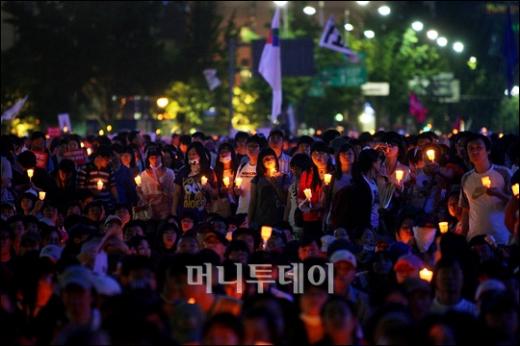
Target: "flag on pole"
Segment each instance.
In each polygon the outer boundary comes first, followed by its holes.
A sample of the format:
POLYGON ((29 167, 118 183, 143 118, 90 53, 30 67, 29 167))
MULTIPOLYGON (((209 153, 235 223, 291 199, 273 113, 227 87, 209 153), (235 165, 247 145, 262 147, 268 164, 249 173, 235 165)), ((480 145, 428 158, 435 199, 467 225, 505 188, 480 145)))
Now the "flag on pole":
POLYGON ((411 92, 409 96, 409 113, 414 116, 416 117, 416 118, 419 123, 425 123, 428 112, 428 109, 422 105, 422 104, 418 98, 415 93, 411 92))
POLYGON ((20 111, 24 105, 28 97, 28 95, 26 95, 23 99, 19 99, 14 105, 2 113, 1 118, 2 121, 7 120, 11 120, 16 117, 16 116, 20 111))
POLYGON ((359 58, 357 54, 347 47, 347 46, 343 41, 340 31, 336 27, 332 15, 328 20, 325 26, 319 43, 320 47, 324 47, 344 54, 352 60, 357 61, 359 58))
POLYGON ((216 69, 205 69, 203 72, 204 75, 208 85, 208 88, 212 91, 222 84, 221 83, 221 82, 217 76, 217 73, 216 69))
POLYGON ((279 29, 279 24, 280 10, 277 8, 273 17, 271 27, 270 34, 264 47, 263 50, 259 66, 259 72, 272 88, 272 93, 273 97, 272 102, 271 120, 273 124, 276 122, 277 118, 281 113, 282 107, 282 82, 281 65, 280 52, 279 29))

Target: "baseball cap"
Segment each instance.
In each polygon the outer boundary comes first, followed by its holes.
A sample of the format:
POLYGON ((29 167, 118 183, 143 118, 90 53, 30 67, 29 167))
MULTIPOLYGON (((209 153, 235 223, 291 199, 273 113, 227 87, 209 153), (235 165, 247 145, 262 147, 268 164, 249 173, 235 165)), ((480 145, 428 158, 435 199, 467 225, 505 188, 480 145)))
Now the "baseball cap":
POLYGON ((325 252, 326 253, 329 247, 329 245, 333 243, 336 239, 334 236, 330 235, 325 235, 321 237, 321 244, 322 244, 321 248, 321 252, 325 252))
POLYGON ((122 289, 119 283, 115 279, 108 275, 94 273, 92 276, 92 282, 94 287, 98 294, 106 296, 114 296, 122 293, 122 289))
POLYGON ((61 257, 61 255, 63 250, 62 248, 58 246, 53 244, 49 244, 42 248, 40 252, 40 257, 46 257, 50 258, 55 264, 61 257))
POLYGON ((92 274, 90 270, 82 266, 76 265, 66 268, 65 270, 59 278, 59 281, 61 288, 65 288, 70 285, 74 284, 79 286, 86 290, 92 289, 93 285, 92 278, 92 274))
POLYGON ((109 223, 114 222, 118 223, 121 227, 122 226, 122 222, 120 218, 118 216, 114 215, 109 215, 106 219, 104 224, 106 227, 109 223))
POLYGON ((352 264, 353 267, 357 267, 357 263, 356 258, 350 251, 346 250, 339 250, 335 252, 330 256, 330 262, 334 264, 337 263, 341 261, 345 261, 351 264, 352 264))
POLYGON ((420 270, 423 265, 423 261, 419 258, 416 256, 412 254, 406 254, 408 255, 401 256, 397 261, 394 266, 394 271, 398 272, 403 271, 407 271, 420 270))

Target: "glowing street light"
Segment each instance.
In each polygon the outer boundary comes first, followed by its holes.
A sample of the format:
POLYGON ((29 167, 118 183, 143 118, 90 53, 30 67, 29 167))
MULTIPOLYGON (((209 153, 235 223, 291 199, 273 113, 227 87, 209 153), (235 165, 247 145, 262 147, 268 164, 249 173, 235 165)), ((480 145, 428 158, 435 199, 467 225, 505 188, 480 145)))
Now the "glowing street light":
POLYGON ((388 16, 391 12, 391 10, 389 6, 384 5, 378 8, 378 13, 382 16, 388 16))
POLYGON ((313 16, 312 15, 316 14, 316 9, 314 7, 310 6, 307 6, 303 8, 304 15, 305 14, 309 16, 313 16))
POLYGON ((424 26, 424 24, 422 22, 418 21, 414 21, 411 26, 414 31, 419 32, 423 30, 424 26))
POLYGON ((335 116, 335 120, 338 122, 340 122, 344 120, 344 117, 342 113, 337 113, 335 116))
POLYGON ((370 1, 356 1, 357 4, 361 6, 365 6, 369 4, 370 1))
POLYGON ((288 1, 273 1, 273 2, 276 6, 282 8, 280 7, 285 7, 287 5, 288 1))
POLYGON ((354 30, 354 26, 352 24, 348 23, 347 22, 344 26, 345 30, 351 32, 349 31, 353 31, 354 30))
POLYGON ((462 53, 464 49, 464 44, 459 41, 458 41, 454 43, 452 47, 455 52, 458 53, 462 53))
POLYGON ((169 101, 168 98, 164 97, 161 97, 157 99, 156 103, 159 108, 164 108, 168 105, 169 101))
POLYGON ((441 47, 445 47, 448 43, 448 41, 446 37, 439 37, 436 42, 437 42, 437 44, 441 47))
POLYGON ((375 37, 375 35, 374 31, 370 30, 366 30, 364 31, 364 35, 367 39, 371 39, 375 37))
POLYGON ((438 33, 436 30, 430 29, 432 30, 428 30, 426 34, 428 38, 428 39, 432 40, 436 40, 437 39, 439 34, 438 33))

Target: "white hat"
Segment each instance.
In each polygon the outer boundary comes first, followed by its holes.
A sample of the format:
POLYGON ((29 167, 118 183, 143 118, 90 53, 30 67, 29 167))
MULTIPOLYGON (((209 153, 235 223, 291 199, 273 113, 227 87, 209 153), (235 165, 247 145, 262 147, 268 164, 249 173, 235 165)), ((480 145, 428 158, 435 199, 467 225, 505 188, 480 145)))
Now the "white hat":
POLYGON ((58 246, 53 244, 49 244, 42 248, 40 252, 40 257, 46 257, 50 258, 55 264, 61 257, 61 255, 63 250, 62 248, 58 246))
POLYGON ((115 279, 108 275, 94 273, 92 279, 94 287, 98 294, 108 296, 113 296, 121 294, 122 290, 120 285, 115 279))
POLYGON ((336 239, 334 236, 330 235, 325 235, 321 237, 321 244, 322 242, 321 252, 327 252, 328 248, 336 239))
POLYGON ((346 250, 338 250, 333 253, 330 258, 330 261, 335 264, 341 261, 345 261, 351 264, 355 267, 357 267, 357 263, 356 258, 350 251, 346 250))
POLYGON ((506 289, 505 285, 501 281, 494 279, 489 279, 487 280, 482 282, 478 287, 475 294, 475 300, 479 300, 484 293, 488 291, 506 291, 506 289))

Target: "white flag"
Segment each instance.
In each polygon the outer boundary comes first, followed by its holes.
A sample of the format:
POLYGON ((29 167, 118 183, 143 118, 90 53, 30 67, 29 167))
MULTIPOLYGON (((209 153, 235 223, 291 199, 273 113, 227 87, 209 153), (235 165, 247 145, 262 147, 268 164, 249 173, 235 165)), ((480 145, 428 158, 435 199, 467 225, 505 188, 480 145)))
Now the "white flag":
POLYGON ((23 99, 19 99, 14 105, 2 113, 1 118, 2 121, 7 120, 11 120, 16 117, 16 116, 20 111, 28 98, 27 94, 23 99))
POLYGON ((344 43, 340 31, 336 28, 333 17, 330 17, 325 26, 320 41, 320 47, 324 47, 347 55, 350 59, 358 59, 357 54, 350 50, 344 43))
POLYGON ((222 84, 221 83, 221 82, 217 76, 217 71, 214 69, 205 69, 203 72, 204 75, 208 85, 208 88, 212 91, 222 84))
POLYGON ((264 47, 263 50, 259 66, 259 72, 272 88, 273 98, 272 103, 271 120, 273 124, 276 122, 277 118, 281 113, 282 105, 282 81, 279 36, 279 22, 280 10, 277 8, 273 17, 272 21, 270 34, 264 47))

